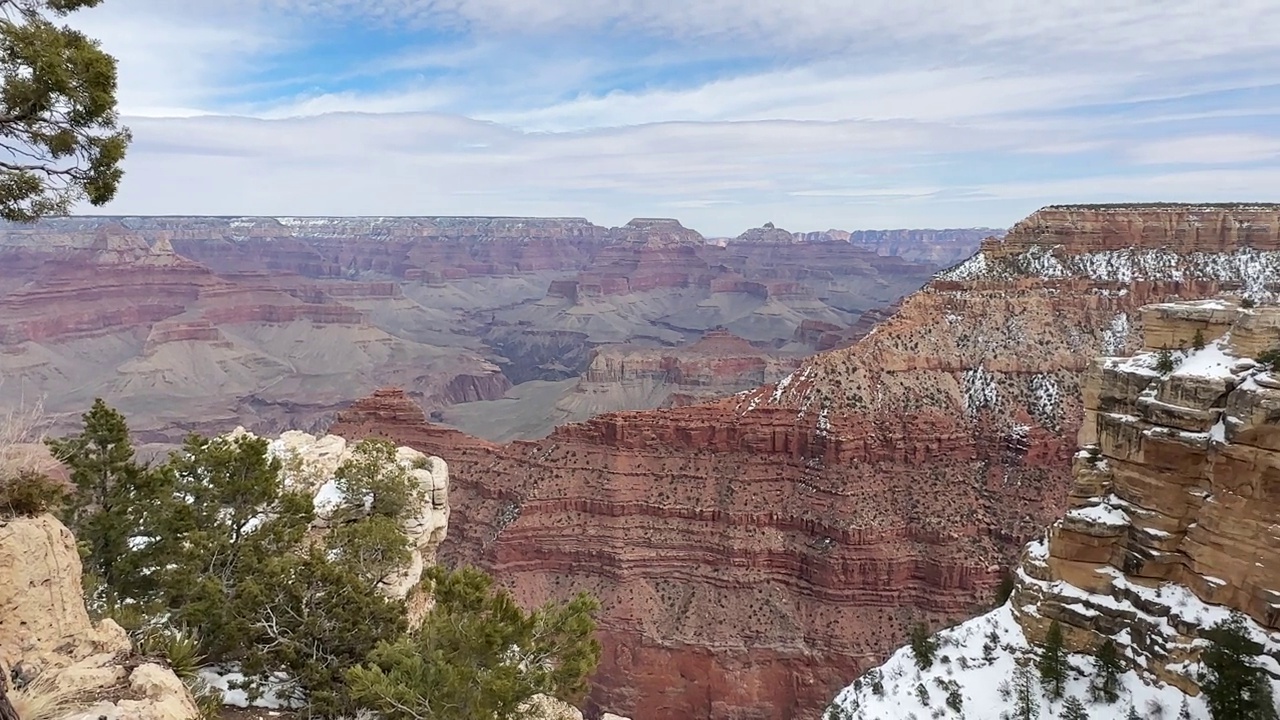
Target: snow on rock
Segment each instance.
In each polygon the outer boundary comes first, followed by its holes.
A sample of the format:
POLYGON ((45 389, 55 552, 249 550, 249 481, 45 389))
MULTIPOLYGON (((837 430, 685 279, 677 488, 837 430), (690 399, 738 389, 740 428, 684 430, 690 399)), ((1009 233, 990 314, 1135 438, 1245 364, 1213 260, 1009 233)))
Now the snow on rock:
MULTIPOLYGON (((419 510, 404 522, 404 529, 413 549, 410 566, 383 580, 383 589, 389 596, 404 598, 420 579, 422 570, 435 561, 435 554, 447 531, 450 510, 448 502, 449 475, 447 465, 443 459, 403 446, 396 449, 396 463, 417 482, 424 500, 419 510)), ((354 456, 356 445, 337 435, 314 436, 300 431, 288 431, 268 443, 268 453, 281 462, 284 487, 304 490, 312 494, 317 527, 325 527, 333 512, 348 502, 335 475, 342 464, 354 456)), ((253 436, 243 428, 237 428, 226 437, 253 436)), ((245 528, 250 530, 262 522, 262 518, 254 518, 245 528)))
POLYGON ((260 688, 261 696, 251 701, 246 690, 238 686, 245 682, 245 676, 236 669, 211 666, 199 669, 197 676, 211 688, 222 692, 224 705, 242 708, 254 707, 272 709, 285 709, 302 706, 288 698, 284 685, 287 678, 280 676, 277 683, 266 683, 260 688))
POLYGON ((1066 514, 1067 518, 1104 526, 1119 527, 1124 527, 1131 524, 1130 518, 1124 511, 1107 504, 1102 504, 1072 509, 1066 514))
POLYGON ((962 378, 965 409, 967 414, 971 416, 986 408, 995 408, 997 401, 997 389, 994 375, 979 364, 978 367, 965 371, 962 378))
POLYGON ((1103 354, 1109 356, 1115 356, 1120 354, 1124 351, 1131 333, 1131 324, 1128 314, 1124 312, 1118 312, 1103 333, 1103 354))
POLYGON ((1025 277, 1052 279, 1083 277, 1098 282, 1128 283, 1139 280, 1168 281, 1212 280, 1221 283, 1240 284, 1243 295, 1256 300, 1269 297, 1267 287, 1280 281, 1280 252, 1243 247, 1227 252, 1194 252, 1182 254, 1167 248, 1134 247, 1078 253, 1071 253, 1061 244, 1032 244, 1019 254, 992 257, 983 249, 961 264, 940 272, 933 277, 935 281, 969 282, 982 280, 999 281, 1025 277))
POLYGON ((1030 413, 1041 425, 1047 428, 1056 429, 1061 421, 1063 413, 1062 407, 1063 397, 1058 381, 1052 375, 1038 374, 1031 378, 1029 385, 1031 402, 1030 413))
MULTIPOLYGON (((932 666, 921 672, 909 646, 899 649, 881 667, 873 669, 839 693, 825 717, 858 720, 927 720, 931 718, 964 718, 968 720, 1000 720, 1012 707, 1011 681, 1018 665, 1030 663, 1034 674, 1034 653, 1008 602, 1000 608, 934 635, 938 646, 932 666)), ((1075 697, 1084 702, 1092 720, 1122 720, 1131 704, 1142 717, 1176 718, 1184 699, 1194 720, 1210 719, 1203 697, 1189 697, 1176 687, 1146 679, 1131 670, 1122 674, 1120 696, 1115 705, 1089 701, 1088 679, 1094 675, 1094 658, 1083 654, 1068 654, 1071 671, 1064 697, 1075 697)), ((1063 701, 1052 701, 1037 684, 1037 720, 1050 720, 1062 717, 1063 701)))
POLYGON ((1201 350, 1192 350, 1186 354, 1171 375, 1177 377, 1230 378, 1237 374, 1233 369, 1241 360, 1228 351, 1230 336, 1229 334, 1208 344, 1201 350))

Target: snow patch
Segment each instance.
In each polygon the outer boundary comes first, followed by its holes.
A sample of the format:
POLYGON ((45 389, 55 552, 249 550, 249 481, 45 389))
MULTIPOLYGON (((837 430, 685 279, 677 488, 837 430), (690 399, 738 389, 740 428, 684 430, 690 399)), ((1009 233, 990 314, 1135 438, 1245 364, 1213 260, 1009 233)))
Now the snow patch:
POLYGON ((981 409, 994 409, 997 401, 997 389, 995 376, 980 365, 978 367, 965 371, 962 378, 964 401, 966 414, 970 416, 976 415, 981 409))
POLYGON ((1120 355, 1126 347, 1131 331, 1130 317, 1124 312, 1119 312, 1112 319, 1109 325, 1103 332, 1102 351, 1104 355, 1113 356, 1120 355))

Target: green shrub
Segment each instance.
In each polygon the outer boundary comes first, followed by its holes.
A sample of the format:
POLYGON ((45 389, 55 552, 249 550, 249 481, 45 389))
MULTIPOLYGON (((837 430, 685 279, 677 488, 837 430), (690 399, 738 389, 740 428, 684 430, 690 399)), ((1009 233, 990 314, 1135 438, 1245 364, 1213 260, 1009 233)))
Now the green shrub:
POLYGON ((1165 375, 1171 374, 1177 365, 1170 350, 1166 348, 1158 351, 1156 357, 1156 369, 1160 374, 1165 375))
POLYGON ((395 461, 395 447, 379 440, 360 443, 334 475, 345 500, 318 528, 311 495, 283 488, 282 472, 298 472, 297 462, 285 467, 269 453, 266 439, 189 437, 181 450, 156 467, 135 462, 127 425, 120 414, 98 401, 85 416, 82 432, 48 443, 71 470, 78 493, 63 515, 80 540, 88 605, 96 615, 113 617, 132 633, 145 653, 164 658, 191 688, 206 719, 219 711, 220 694, 198 680, 201 663, 239 665, 250 700, 259 697, 269 684, 274 695, 294 704, 302 717, 349 718, 371 710, 389 719, 409 716, 393 705, 419 691, 463 710, 430 718, 497 719, 515 702, 541 692, 571 701, 582 697, 601 650, 594 636, 597 603, 587 596, 525 612, 478 569, 450 573, 433 568, 421 589, 435 592, 435 603, 422 626, 410 632, 405 602, 387 597, 380 583, 412 557, 402 523, 429 500, 409 471, 395 461), (511 651, 525 654, 524 663, 508 663, 511 651))
POLYGON ((1256 307, 1256 302, 1250 297, 1246 296, 1241 298, 1240 306, 1247 309, 1256 307))
POLYGON ((33 516, 58 510, 69 501, 73 489, 66 483, 35 471, 25 469, 10 477, 0 479, 0 516, 33 516))
POLYGON ((573 703, 584 697, 588 688, 586 680, 599 662, 602 647, 594 637, 597 602, 584 594, 563 605, 548 605, 526 614, 505 590, 496 589, 491 578, 472 567, 451 572, 434 566, 424 581, 436 601, 420 628, 393 642, 382 642, 372 654, 369 663, 345 673, 352 695, 361 707, 369 708, 387 720, 414 720, 428 716, 434 720, 501 720, 514 717, 517 709, 534 695, 545 694, 573 703))
POLYGON ((1280 360, 1280 348, 1271 348, 1258 354, 1255 360, 1260 364, 1270 369, 1275 367, 1280 360))
POLYGON ((214 687, 198 676, 184 679, 184 683, 190 691, 198 712, 198 720, 216 720, 221 717, 223 708, 223 693, 218 688, 214 687))
POLYGON ((1263 648, 1249 637, 1246 621, 1242 615, 1233 613, 1229 619, 1217 623, 1205 633, 1211 644, 1201 654, 1201 661, 1205 669, 1200 685, 1213 720, 1276 720, 1277 714, 1273 697, 1270 678, 1265 670, 1258 666, 1254 658, 1262 653, 1263 648))
POLYGON ((163 658, 178 677, 185 681, 195 677, 203 664, 204 656, 201 651, 201 643, 197 633, 185 628, 174 629, 165 627, 145 630, 141 632, 137 643, 139 651, 145 655, 163 658))

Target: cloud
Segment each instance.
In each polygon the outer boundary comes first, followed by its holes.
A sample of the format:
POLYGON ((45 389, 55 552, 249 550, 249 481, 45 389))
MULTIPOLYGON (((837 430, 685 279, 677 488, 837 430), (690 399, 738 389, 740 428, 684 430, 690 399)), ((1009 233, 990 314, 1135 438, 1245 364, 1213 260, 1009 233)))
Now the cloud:
POLYGON ((1269 161, 1280 156, 1280 136, 1272 137, 1253 135, 1223 134, 1165 139, 1136 146, 1129 153, 1135 162, 1146 164, 1227 164, 1269 161))
POLYGON ((210 116, 186 118, 140 118, 131 120, 136 137, 120 196, 106 211, 125 214, 408 215, 420 214, 582 215, 601 223, 620 224, 635 216, 674 215, 707 234, 735 234, 768 218, 792 228, 949 225, 1009 225, 1034 207, 1050 202, 1119 199, 1199 200, 1251 196, 1277 178, 1277 171, 1150 172, 1094 167, 1068 180, 1029 175, 1015 182, 1003 179, 1024 174, 1017 138, 976 135, 963 128, 898 121, 666 123, 559 133, 529 132, 453 115, 369 113, 267 120, 210 116))
POLYGON ((1270 0, 1237 0, 1224 6, 1199 0, 978 0, 954 4, 936 0, 699 0, 546 0, 108 0, 73 20, 120 57, 121 103, 135 134, 120 198, 104 210, 123 213, 438 214, 585 215, 599 222, 621 223, 633 216, 675 214, 706 233, 733 234, 769 219, 796 229, 820 227, 1007 225, 1046 201, 1250 198, 1273 177, 1257 166, 1280 155, 1274 127, 1280 126, 1280 17, 1270 0))

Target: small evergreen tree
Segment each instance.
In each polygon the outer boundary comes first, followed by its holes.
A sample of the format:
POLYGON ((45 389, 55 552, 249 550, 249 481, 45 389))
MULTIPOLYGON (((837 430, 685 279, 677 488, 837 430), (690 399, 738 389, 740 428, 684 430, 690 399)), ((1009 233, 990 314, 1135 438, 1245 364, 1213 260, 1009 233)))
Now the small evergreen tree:
POLYGON ((522 704, 536 694, 546 694, 574 703, 586 694, 588 677, 598 662, 601 650, 593 636, 598 603, 584 594, 563 605, 549 605, 527 614, 521 610, 507 592, 494 589, 492 578, 471 567, 452 572, 436 567, 429 570, 426 582, 434 594, 435 604, 420 628, 397 641, 381 643, 370 657, 369 663, 345 673, 352 693, 359 704, 390 720, 514 720, 522 704))
POLYGON ((910 644, 916 666, 921 670, 926 670, 932 666, 936 649, 936 642, 929 632, 927 625, 921 621, 911 626, 910 633, 910 644))
POLYGON ((1025 666, 1018 666, 1014 673, 1013 692, 1013 720, 1039 720, 1039 706, 1037 697, 1035 676, 1031 669, 1025 666))
POLYGON ((1244 617, 1234 612, 1229 619, 1217 623, 1205 633, 1211 644, 1200 655, 1205 671, 1201 686, 1213 720, 1278 720, 1269 677, 1252 659, 1261 653, 1262 647, 1250 639, 1244 617))
POLYGON ((1139 715, 1135 705, 1130 703, 1127 711, 1125 720, 1143 720, 1143 718, 1139 715))
POLYGON ((1108 637, 1100 647, 1095 658, 1095 676, 1091 679, 1090 690, 1090 697, 1095 702, 1101 701, 1109 704, 1114 703, 1119 699, 1120 677, 1123 671, 1114 642, 1108 637))
POLYGON ((1256 301, 1250 297, 1246 296, 1241 298, 1240 306, 1247 309, 1256 307, 1256 301))
POLYGON ((1166 348, 1157 351, 1156 362, 1156 369, 1160 374, 1165 375, 1172 373, 1175 368, 1175 363, 1171 351, 1166 348))
POLYGON ((1057 620, 1052 620, 1047 632, 1044 644, 1040 649, 1037 665, 1041 683, 1051 699, 1058 700, 1062 698, 1065 688, 1068 670, 1068 664, 1064 646, 1064 640, 1061 625, 1057 620))
POLYGON ((62 517, 79 542, 88 586, 97 589, 104 604, 111 605, 128 600, 144 601, 152 597, 156 589, 155 579, 149 571, 158 561, 158 550, 153 541, 156 510, 168 491, 165 476, 137 462, 128 427, 124 417, 99 398, 82 417, 83 429, 76 435, 46 441, 52 453, 68 467, 76 491, 65 508, 62 517))
POLYGON ((1192 720, 1192 717, 1188 701, 1184 696, 1181 704, 1177 720, 1192 720))
POLYGON ((1084 704, 1080 699, 1073 695, 1067 697, 1064 703, 1061 716, 1061 720, 1089 720, 1084 704))
POLYGON ((995 662, 995 651, 999 646, 1000 636, 994 627, 985 638, 982 650, 983 654, 983 660, 988 664, 995 662))

